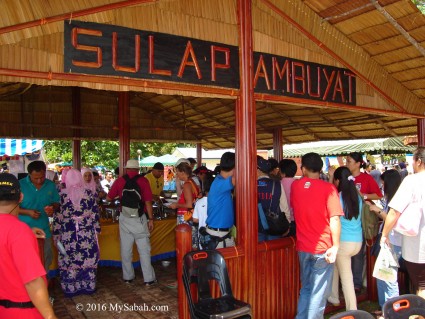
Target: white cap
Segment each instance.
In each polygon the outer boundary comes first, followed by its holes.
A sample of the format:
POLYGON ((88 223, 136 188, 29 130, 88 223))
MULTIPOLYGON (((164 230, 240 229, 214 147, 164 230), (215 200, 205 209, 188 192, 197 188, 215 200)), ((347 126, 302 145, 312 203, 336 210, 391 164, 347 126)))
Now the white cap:
POLYGON ((125 167, 123 168, 132 169, 138 169, 140 168, 138 160, 132 159, 130 160, 128 160, 125 167))
POLYGON ((190 161, 185 158, 181 158, 176 162, 175 166, 176 168, 179 164, 184 163, 188 163, 186 164, 190 165, 190 161))

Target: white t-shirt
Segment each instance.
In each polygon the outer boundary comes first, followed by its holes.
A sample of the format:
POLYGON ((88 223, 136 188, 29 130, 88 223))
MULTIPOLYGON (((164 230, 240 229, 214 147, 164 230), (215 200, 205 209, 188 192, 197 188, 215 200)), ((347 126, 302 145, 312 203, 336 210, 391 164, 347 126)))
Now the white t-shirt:
POLYGON ((389 204, 390 207, 402 214, 411 202, 417 201, 421 203, 422 211, 422 216, 419 227, 419 231, 417 236, 402 236, 402 257, 409 262, 418 263, 425 263, 425 172, 421 172, 415 174, 406 176, 389 204))
POLYGON ((207 198, 208 197, 204 196, 197 201, 195 205, 194 212, 192 217, 198 219, 199 221, 199 225, 198 230, 200 227, 204 227, 206 226, 207 212, 207 198))

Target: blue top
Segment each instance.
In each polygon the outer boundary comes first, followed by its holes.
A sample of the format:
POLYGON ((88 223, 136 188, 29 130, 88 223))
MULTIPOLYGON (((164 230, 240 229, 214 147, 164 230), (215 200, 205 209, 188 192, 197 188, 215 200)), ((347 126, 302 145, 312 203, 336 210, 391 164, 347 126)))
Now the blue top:
POLYGON ((232 183, 232 178, 231 176, 225 179, 221 175, 217 175, 212 184, 208 196, 207 212, 208 218, 207 216, 206 224, 214 228, 231 228, 234 224, 234 212, 232 195, 231 191, 232 191, 234 187, 232 183))
POLYGON ((38 191, 31 181, 29 176, 28 176, 18 181, 20 182, 21 191, 24 196, 23 200, 20 204, 20 207, 24 209, 32 209, 36 210, 41 213, 40 217, 36 219, 26 215, 19 215, 19 219, 31 227, 37 227, 42 229, 46 234, 46 238, 50 238, 51 236, 48 217, 44 209, 45 206, 51 205, 54 203, 60 203, 60 197, 57 191, 55 183, 47 179, 44 182, 41 188, 38 191))
MULTIPOLYGON (((361 213, 362 209, 362 202, 359 196, 359 214, 357 218, 353 218, 349 220, 342 215, 340 219, 341 223, 341 230, 340 241, 349 242, 362 242, 363 239, 362 234, 361 213)), ((340 192, 340 202, 344 210, 344 203, 342 198, 342 194, 340 192)))

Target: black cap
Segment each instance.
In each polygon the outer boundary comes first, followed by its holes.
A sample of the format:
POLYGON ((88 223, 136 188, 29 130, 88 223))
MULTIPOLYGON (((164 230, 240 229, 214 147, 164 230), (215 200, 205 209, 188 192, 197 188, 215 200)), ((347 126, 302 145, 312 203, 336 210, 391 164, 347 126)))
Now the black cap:
POLYGON ((271 166, 270 162, 267 160, 261 157, 257 157, 257 165, 258 169, 259 169, 263 172, 268 174, 270 172, 271 166))
POLYGON ((162 170, 164 170, 164 165, 162 163, 158 162, 154 164, 153 169, 160 170, 164 171, 162 170))
POLYGON ((21 192, 20 189, 20 185, 18 180, 14 175, 7 173, 0 173, 0 200, 18 200, 21 192))

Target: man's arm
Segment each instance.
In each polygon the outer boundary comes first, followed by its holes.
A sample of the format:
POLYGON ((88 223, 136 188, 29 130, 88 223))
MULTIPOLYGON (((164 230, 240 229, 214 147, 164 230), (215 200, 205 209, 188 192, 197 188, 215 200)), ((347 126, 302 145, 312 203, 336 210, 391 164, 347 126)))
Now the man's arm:
POLYGON ((55 319, 57 318, 54 313, 52 306, 49 300, 48 292, 47 287, 42 277, 37 277, 37 278, 25 284, 25 289, 26 289, 31 301, 40 313, 45 319, 55 319))
POLYGON ((149 231, 152 231, 154 227, 153 220, 153 210, 152 201, 145 201, 146 212, 147 212, 149 220, 148 221, 148 227, 149 231))
POLYGON ((386 217, 384 227, 382 231, 381 241, 379 242, 383 243, 385 242, 389 245, 388 236, 389 233, 395 225, 397 221, 401 214, 397 211, 392 208, 391 208, 386 217))
POLYGON ((26 209, 20 208, 19 210, 19 214, 29 216, 35 219, 38 219, 40 217, 41 213, 33 209, 26 209))

